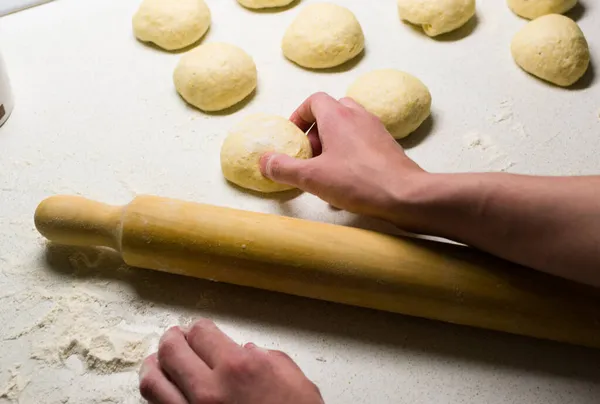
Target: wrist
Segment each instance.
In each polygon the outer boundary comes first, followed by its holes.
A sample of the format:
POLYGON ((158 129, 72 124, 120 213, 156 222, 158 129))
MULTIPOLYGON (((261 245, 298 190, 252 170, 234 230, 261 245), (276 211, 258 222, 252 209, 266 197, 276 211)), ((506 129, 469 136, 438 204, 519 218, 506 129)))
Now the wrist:
POLYGON ((478 178, 470 174, 437 174, 421 172, 402 179, 394 186, 392 203, 386 212, 386 219, 405 230, 420 234, 424 234, 455 239, 461 239, 460 231, 462 224, 479 214, 481 205, 486 193, 483 184, 478 178))

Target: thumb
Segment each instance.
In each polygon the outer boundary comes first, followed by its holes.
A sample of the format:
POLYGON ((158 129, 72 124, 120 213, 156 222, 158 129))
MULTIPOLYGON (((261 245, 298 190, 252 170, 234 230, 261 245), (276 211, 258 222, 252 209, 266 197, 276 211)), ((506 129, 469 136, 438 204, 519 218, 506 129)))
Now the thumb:
POLYGON ((274 153, 270 152, 263 155, 260 160, 260 169, 263 176, 277 182, 299 187, 308 160, 297 159, 285 154, 274 153))

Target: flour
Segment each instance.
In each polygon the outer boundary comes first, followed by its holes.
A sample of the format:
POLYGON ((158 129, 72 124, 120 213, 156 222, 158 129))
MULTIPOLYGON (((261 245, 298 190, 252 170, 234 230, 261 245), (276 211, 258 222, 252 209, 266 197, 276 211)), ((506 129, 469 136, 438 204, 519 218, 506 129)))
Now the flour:
POLYGON ((33 348, 30 358, 40 360, 52 365, 63 365, 70 356, 77 356, 84 364, 86 371, 102 374, 114 373, 129 370, 138 366, 145 356, 149 353, 150 337, 125 330, 121 326, 121 319, 113 317, 106 317, 101 310, 102 303, 96 296, 86 293, 75 293, 66 297, 60 296, 56 299, 56 305, 32 328, 45 329, 48 343, 33 348))
POLYGON ((490 171, 503 172, 508 171, 516 165, 494 140, 491 136, 473 130, 466 133, 463 137, 463 144, 466 146, 460 156, 453 162, 453 166, 457 166, 457 171, 466 171, 470 172, 483 171, 490 171))
POLYGON ((475 131, 471 131, 466 133, 463 137, 464 143, 469 149, 478 149, 485 150, 493 146, 494 144, 492 140, 489 136, 481 134, 475 131))
POLYGON ((58 347, 58 356, 63 363, 73 355, 77 355, 83 362, 87 370, 102 374, 114 373, 132 369, 138 366, 143 359, 148 353, 148 347, 147 340, 138 335, 115 331, 104 333, 101 331, 94 335, 82 335, 69 338, 58 347))
POLYGON ((498 110, 492 115, 491 120, 494 123, 499 123, 510 120, 512 119, 514 115, 512 107, 512 101, 508 100, 504 100, 500 102, 500 106, 498 110))
POLYGON ((9 370, 10 375, 9 379, 3 388, 0 388, 0 399, 6 399, 12 401, 18 401, 22 391, 26 388, 29 383, 29 380, 22 377, 20 373, 19 374, 20 365, 16 365, 14 368, 9 370))

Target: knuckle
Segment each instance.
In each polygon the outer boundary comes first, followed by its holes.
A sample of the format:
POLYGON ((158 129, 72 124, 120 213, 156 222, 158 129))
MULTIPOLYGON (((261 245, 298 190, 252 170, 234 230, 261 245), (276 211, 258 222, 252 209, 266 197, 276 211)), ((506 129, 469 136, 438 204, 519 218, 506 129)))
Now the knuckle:
POLYGON ((173 356, 178 348, 178 342, 171 336, 165 336, 159 344, 157 355, 159 359, 173 356))
POLYGON ((212 320, 202 318, 194 322, 191 327, 188 333, 188 336, 193 339, 194 337, 206 332, 207 330, 211 330, 217 327, 212 320))
POLYGON ((269 353, 269 355, 274 357, 286 360, 293 361, 290 356, 286 353, 282 351, 278 350, 270 350, 269 353))
POLYGON ((338 108, 335 110, 335 114, 336 118, 341 119, 347 120, 352 118, 353 116, 354 118, 354 113, 355 113, 353 109, 346 107, 340 107, 342 108, 338 108))
POLYGON ((316 100, 317 99, 329 99, 330 96, 326 93, 322 91, 318 92, 317 92, 312 95, 312 98, 316 100))

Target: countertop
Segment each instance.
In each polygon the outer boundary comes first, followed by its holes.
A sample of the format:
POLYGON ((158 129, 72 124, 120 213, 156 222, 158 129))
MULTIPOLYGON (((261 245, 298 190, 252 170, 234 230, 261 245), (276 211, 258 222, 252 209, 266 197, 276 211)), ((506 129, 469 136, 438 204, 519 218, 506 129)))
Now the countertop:
POLYGON ((394 67, 416 75, 430 88, 433 98, 432 118, 403 143, 409 155, 426 169, 439 172, 502 171, 536 174, 591 174, 600 172, 600 78, 600 3, 586 0, 571 13, 588 37, 594 62, 585 77, 571 89, 556 88, 526 74, 513 63, 509 50, 511 37, 526 22, 512 14, 503 1, 479 0, 476 18, 457 33, 434 40, 398 20, 394 0, 332 0, 353 10, 366 32, 366 53, 342 68, 314 73, 291 64, 282 57, 279 43, 286 27, 308 0, 278 12, 251 12, 231 0, 208 0, 214 24, 202 42, 223 41, 237 44, 255 58, 259 74, 258 92, 241 106, 220 114, 205 114, 186 105, 175 92, 171 74, 182 53, 169 53, 135 41, 130 24, 139 0, 61 0, 0 18, 0 49, 8 66, 16 100, 14 113, 0 131, 0 403, 138 403, 136 366, 166 327, 202 316, 211 318, 235 339, 286 351, 320 387, 327 404, 368 403, 597 403, 600 396, 600 352, 593 350, 186 278, 127 267, 111 252, 49 245, 36 232, 32 220, 35 207, 43 198, 56 194, 77 194, 111 203, 125 203, 138 194, 151 194, 393 232, 388 225, 336 211, 309 194, 260 197, 229 186, 220 174, 219 149, 227 130, 247 113, 262 112, 288 116, 305 97, 320 90, 341 98, 349 84, 362 73, 377 68, 394 67))

